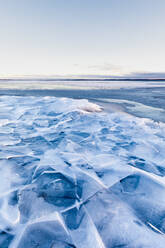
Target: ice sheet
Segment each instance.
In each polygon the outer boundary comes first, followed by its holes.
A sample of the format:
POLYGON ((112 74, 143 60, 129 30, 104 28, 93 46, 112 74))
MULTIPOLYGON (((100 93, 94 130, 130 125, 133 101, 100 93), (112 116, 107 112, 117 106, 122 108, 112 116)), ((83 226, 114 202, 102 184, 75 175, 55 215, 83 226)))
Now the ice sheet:
POLYGON ((46 97, 28 97, 2 96, 0 100, 0 170, 1 174, 0 187, 0 247, 21 248, 33 248, 37 247, 52 248, 67 248, 71 247, 84 248, 98 248, 125 247, 131 248, 150 247, 165 247, 165 178, 165 155, 164 151, 165 145, 165 124, 142 118, 135 117, 119 112, 106 113, 97 105, 86 100, 77 100, 64 98, 46 97))

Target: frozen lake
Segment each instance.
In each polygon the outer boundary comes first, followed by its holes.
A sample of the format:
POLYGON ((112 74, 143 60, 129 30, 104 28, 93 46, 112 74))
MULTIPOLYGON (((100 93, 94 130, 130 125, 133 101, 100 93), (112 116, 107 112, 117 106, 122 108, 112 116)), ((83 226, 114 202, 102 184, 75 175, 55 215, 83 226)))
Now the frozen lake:
POLYGON ((163 84, 151 86, 142 85, 138 88, 134 87, 105 88, 75 89, 42 89, 29 87, 27 89, 19 82, 15 88, 9 87, 1 87, 0 94, 0 170, 1 174, 0 187, 0 247, 19 248, 74 248, 105 248, 126 247, 130 248, 151 247, 164 248, 165 242, 165 155, 164 151, 165 145, 165 121, 164 116, 165 106, 164 102, 165 90, 163 84))

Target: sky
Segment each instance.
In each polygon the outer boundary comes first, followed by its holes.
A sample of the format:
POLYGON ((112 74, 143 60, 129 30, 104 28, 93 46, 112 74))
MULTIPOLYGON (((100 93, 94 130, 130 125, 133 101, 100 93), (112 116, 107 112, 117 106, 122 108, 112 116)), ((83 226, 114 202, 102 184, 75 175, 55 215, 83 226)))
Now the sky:
POLYGON ((137 75, 165 75, 165 0, 0 0, 0 76, 44 75, 47 76, 94 75, 98 76, 103 75, 108 76, 137 75))

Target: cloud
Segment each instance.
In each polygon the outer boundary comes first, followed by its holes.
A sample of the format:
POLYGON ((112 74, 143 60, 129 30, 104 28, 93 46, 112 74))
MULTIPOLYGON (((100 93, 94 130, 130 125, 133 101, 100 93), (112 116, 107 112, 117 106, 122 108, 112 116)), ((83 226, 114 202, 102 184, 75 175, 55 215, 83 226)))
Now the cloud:
POLYGON ((139 78, 152 79, 165 79, 165 72, 134 72, 130 73, 126 75, 123 76, 130 78, 134 78, 141 79, 139 78))
POLYGON ((104 64, 88 65, 87 66, 88 70, 91 71, 97 71, 99 73, 104 73, 108 74, 106 73, 115 74, 119 74, 119 75, 123 72, 123 68, 121 66, 112 64, 110 63, 102 63, 104 64))
POLYGON ((88 65, 88 68, 91 69, 97 69, 103 71, 107 71, 114 70, 112 71, 116 70, 115 71, 121 70, 121 66, 119 66, 109 63, 105 63, 101 65, 88 65))

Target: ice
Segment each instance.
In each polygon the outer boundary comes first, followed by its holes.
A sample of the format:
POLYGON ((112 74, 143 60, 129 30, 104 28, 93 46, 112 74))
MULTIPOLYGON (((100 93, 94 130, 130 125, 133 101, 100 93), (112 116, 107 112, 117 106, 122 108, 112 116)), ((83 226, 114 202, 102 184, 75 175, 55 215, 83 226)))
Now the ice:
POLYGON ((13 235, 9 233, 2 230, 0 230, 0 247, 7 248, 8 248, 10 244, 13 239, 13 235))
POLYGON ((132 207, 141 221, 147 225, 148 225, 159 233, 163 234, 165 231, 165 198, 164 185, 161 185, 157 182, 152 180, 152 179, 141 174, 134 174, 123 179, 118 183, 111 188, 113 192, 119 196, 122 200, 132 207), (144 189, 146 189, 145 191, 144 193, 144 189))
POLYGON ((49 248, 100 248, 123 247, 134 248, 147 247, 165 247, 165 155, 164 151, 165 145, 165 124, 152 121, 146 118, 140 118, 119 112, 106 113, 97 105, 86 100, 77 100, 64 98, 46 97, 30 97, 0 96, 0 171, 1 175, 0 186, 0 247, 19 248, 34 248, 38 247, 49 248))
POLYGON ((25 248, 34 247, 49 248, 47 247, 71 248, 75 248, 71 238, 70 237, 64 227, 63 224, 58 216, 57 216, 56 220, 55 218, 51 220, 43 220, 41 219, 36 222, 32 223, 25 227, 20 240, 16 242, 18 243, 17 247, 20 248, 24 247, 25 248))
POLYGON ((136 213, 127 203, 128 202, 123 202, 120 198, 110 190, 105 190, 98 192, 88 201, 86 202, 85 206, 96 227, 103 242, 106 247, 126 247, 130 248, 141 247, 164 247, 165 239, 163 235, 154 230, 150 229, 150 227, 142 221, 136 213))

